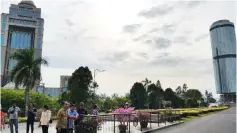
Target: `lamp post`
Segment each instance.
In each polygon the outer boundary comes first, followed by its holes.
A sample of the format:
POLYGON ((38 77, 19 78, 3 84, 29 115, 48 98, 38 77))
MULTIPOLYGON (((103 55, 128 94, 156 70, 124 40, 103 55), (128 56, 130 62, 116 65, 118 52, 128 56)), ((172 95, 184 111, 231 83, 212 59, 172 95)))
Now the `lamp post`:
POLYGON ((96 83, 95 78, 97 73, 100 72, 104 72, 106 70, 95 69, 94 72, 93 78, 93 82, 94 94, 95 94, 96 83))

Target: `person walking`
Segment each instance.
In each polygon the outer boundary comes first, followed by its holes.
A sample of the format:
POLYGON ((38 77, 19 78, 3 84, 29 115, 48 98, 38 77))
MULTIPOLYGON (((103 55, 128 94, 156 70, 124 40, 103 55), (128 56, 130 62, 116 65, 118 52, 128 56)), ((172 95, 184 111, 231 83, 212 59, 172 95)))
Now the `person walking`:
POLYGON ((37 110, 36 109, 34 105, 32 104, 30 104, 29 107, 29 109, 27 113, 27 125, 26 132, 29 133, 29 128, 31 125, 31 133, 33 133, 34 129, 34 123, 36 115, 37 110))
POLYGON ((68 107, 69 109, 69 104, 68 102, 64 102, 63 107, 58 111, 57 116, 58 120, 56 126, 57 133, 67 133, 67 119, 70 118, 71 118, 67 113, 68 107))
POLYGON ((124 109, 128 109, 129 107, 128 101, 127 103, 126 101, 124 108, 124 109))
POLYGON ((99 115, 98 108, 97 110, 97 106, 96 103, 93 107, 92 115, 97 115, 95 116, 99 115))
POLYGON ((79 115, 79 118, 78 119, 74 121, 74 125, 78 125, 81 121, 82 120, 84 115, 88 115, 87 111, 84 107, 84 103, 82 102, 80 102, 80 106, 78 110, 77 111, 79 115))
POLYGON ((80 107, 77 112, 78 112, 79 116, 82 115, 88 115, 87 111, 84 107, 84 103, 82 101, 80 104, 80 107))
POLYGON ((68 133, 73 133, 74 121, 75 120, 77 119, 79 115, 76 110, 76 106, 73 104, 71 104, 69 110, 68 108, 67 112, 69 116, 70 117, 72 118, 68 118, 67 125, 68 133))
POLYGON ((21 112, 20 108, 15 105, 17 104, 13 104, 13 106, 9 108, 8 112, 9 114, 9 119, 10 133, 14 133, 13 126, 15 127, 15 132, 18 133, 18 113, 21 112))
POLYGON ((39 126, 43 127, 42 128, 42 133, 48 133, 48 130, 51 118, 51 111, 49 110, 47 105, 45 105, 44 108, 43 112, 42 110, 39 126))
POLYGON ((7 119, 5 119, 7 115, 3 112, 1 105, 0 106, 1 114, 0 118, 1 118, 0 124, 1 128, 0 126, 1 129, 5 129, 5 120, 7 119))

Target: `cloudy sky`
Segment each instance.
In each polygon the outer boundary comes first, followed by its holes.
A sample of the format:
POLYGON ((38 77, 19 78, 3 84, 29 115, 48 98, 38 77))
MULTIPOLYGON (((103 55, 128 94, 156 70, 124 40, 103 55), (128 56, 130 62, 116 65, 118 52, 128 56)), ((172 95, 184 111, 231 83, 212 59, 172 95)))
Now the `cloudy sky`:
MULTIPOLYGON (((43 82, 50 87, 59 87, 60 81, 60 75, 70 75, 74 70, 80 66, 88 66, 91 70, 104 68, 105 72, 96 74, 96 80, 100 86, 97 92, 109 94, 116 93, 123 94, 129 91, 134 82, 139 82, 147 78, 155 82, 159 79, 164 89, 170 87, 174 89, 185 83, 191 88, 198 89, 203 92, 206 89, 215 93, 215 86, 212 59, 211 47, 209 35, 209 27, 214 21, 222 19, 228 19, 236 24, 236 2, 232 1, 174 1, 148 0, 34 0, 35 5, 42 9, 42 16, 45 20, 44 33, 43 56, 49 60, 50 66, 42 68, 43 76, 43 82)), ((8 12, 10 3, 16 4, 21 0, 2 0, 1 6, 3 12, 8 12)))

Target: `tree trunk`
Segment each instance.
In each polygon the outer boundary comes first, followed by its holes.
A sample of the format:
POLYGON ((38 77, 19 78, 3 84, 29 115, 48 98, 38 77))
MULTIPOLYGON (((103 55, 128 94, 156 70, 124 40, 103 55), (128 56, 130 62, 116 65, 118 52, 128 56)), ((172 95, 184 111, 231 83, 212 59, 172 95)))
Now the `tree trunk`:
POLYGON ((29 105, 29 89, 27 87, 25 90, 25 115, 27 118, 27 114, 29 105))

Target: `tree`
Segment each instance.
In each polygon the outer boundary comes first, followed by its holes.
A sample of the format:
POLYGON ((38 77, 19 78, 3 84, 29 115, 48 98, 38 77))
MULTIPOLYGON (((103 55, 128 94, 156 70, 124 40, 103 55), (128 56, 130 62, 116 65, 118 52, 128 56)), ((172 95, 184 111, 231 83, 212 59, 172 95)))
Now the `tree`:
POLYGON ((143 84, 145 88, 146 90, 149 85, 150 83, 151 85, 151 80, 148 80, 148 78, 144 78, 146 79, 141 82, 145 84, 143 84))
POLYGON ((117 93, 114 93, 114 95, 113 93, 111 97, 114 98, 118 98, 119 97, 117 93))
MULTIPOLYGON (((89 95, 90 97, 95 96, 93 92, 90 87, 92 83, 92 76, 91 72, 88 67, 82 67, 82 66, 77 69, 76 69, 72 75, 69 79, 68 84, 68 89, 71 93, 69 100, 76 103, 76 105, 79 105, 80 102, 88 102, 86 101, 91 100, 93 99, 88 99, 89 95)), ((94 101, 89 101, 93 104, 94 101)))
POLYGON ((29 90, 36 86, 36 84, 40 81, 41 77, 40 66, 43 65, 48 65, 48 63, 46 59, 40 58, 36 58, 35 56, 36 54, 34 49, 32 48, 28 48, 30 49, 24 49, 14 52, 10 57, 11 60, 15 60, 17 62, 16 64, 13 68, 10 73, 10 80, 14 82, 15 83, 15 87, 18 88, 19 85, 23 85, 25 88, 25 106, 26 116, 27 114, 29 103, 29 90))
POLYGON ((161 85, 160 81, 158 80, 157 79, 156 85, 157 87, 162 88, 161 85))
POLYGON ((216 101, 213 97, 212 92, 209 93, 206 89, 205 92, 205 96, 207 100, 208 105, 210 103, 215 103, 216 101))
POLYGON ((161 86, 161 84, 159 80, 158 80, 155 86, 155 84, 150 84, 148 87, 147 91, 148 95, 148 99, 149 107, 152 108, 154 108, 152 109, 159 107, 157 106, 158 104, 160 108, 161 106, 161 101, 164 97, 164 92, 161 86))
POLYGON ((196 101, 201 99, 202 97, 202 95, 200 91, 196 89, 191 89, 187 90, 184 94, 184 96, 186 99, 191 98, 196 100, 196 101))
POLYGON ((135 82, 130 91, 130 97, 129 97, 132 104, 133 105, 137 108, 144 108, 144 106, 146 102, 144 99, 148 99, 146 97, 146 90, 143 85, 142 83, 135 82))
POLYGON ((180 98, 182 94, 182 90, 181 86, 178 86, 176 89, 176 93, 180 98))
POLYGON ((186 106, 187 107, 189 108, 194 107, 198 107, 198 105, 197 100, 196 100, 192 98, 188 98, 187 100, 186 98, 186 104, 185 102, 186 106))
POLYGON ((174 108, 179 108, 184 106, 184 100, 176 95, 171 88, 167 88, 164 93, 164 100, 167 101, 171 101, 173 109, 174 108))
POLYGON ((187 91, 188 87, 186 83, 183 84, 183 88, 182 92, 185 93, 187 91))
POLYGON ((158 89, 156 85, 154 84, 150 84, 148 87, 147 91, 148 101, 147 100, 149 108, 153 108, 152 109, 156 108, 157 102, 157 96, 158 96, 156 92, 157 92, 158 89))

